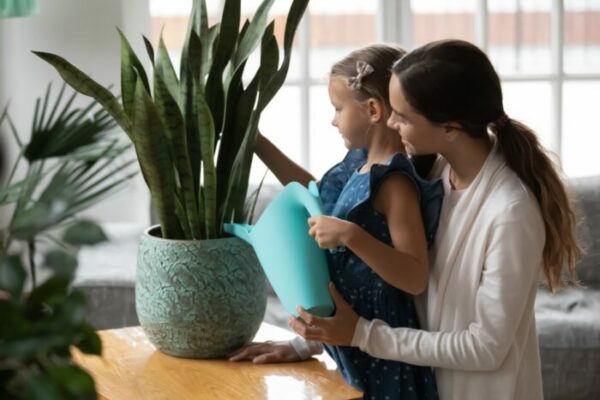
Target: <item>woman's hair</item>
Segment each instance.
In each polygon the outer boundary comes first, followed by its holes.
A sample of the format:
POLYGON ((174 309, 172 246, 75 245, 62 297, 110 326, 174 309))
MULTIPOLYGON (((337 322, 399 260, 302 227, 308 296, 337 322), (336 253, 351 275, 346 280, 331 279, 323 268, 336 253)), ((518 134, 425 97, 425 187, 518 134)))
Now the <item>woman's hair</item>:
MULTIPOLYGON (((365 101, 371 98, 379 99, 385 105, 388 110, 391 110, 389 99, 389 83, 392 72, 391 68, 394 63, 406 54, 405 50, 398 46, 383 44, 376 44, 367 46, 352 52, 332 66, 330 74, 331 77, 339 77, 345 79, 348 86, 355 94, 357 101, 365 101), (358 84, 352 84, 359 75, 359 64, 366 64, 372 68, 372 72, 361 73, 358 84)), ((423 177, 427 176, 435 160, 435 155, 425 155, 421 156, 413 156, 412 160, 418 173, 423 177)))
POLYGON ((457 40, 431 42, 411 52, 394 64, 392 70, 399 81, 406 99, 415 110, 434 123, 459 122, 466 133, 475 139, 487 137, 489 128, 495 133, 500 151, 504 154, 507 164, 532 191, 540 207, 545 227, 546 239, 543 252, 544 272, 551 290, 566 285, 566 279, 576 282, 575 265, 583 253, 577 241, 577 217, 558 170, 531 129, 518 121, 508 118, 504 111, 501 85, 498 75, 484 52, 471 43, 457 40))

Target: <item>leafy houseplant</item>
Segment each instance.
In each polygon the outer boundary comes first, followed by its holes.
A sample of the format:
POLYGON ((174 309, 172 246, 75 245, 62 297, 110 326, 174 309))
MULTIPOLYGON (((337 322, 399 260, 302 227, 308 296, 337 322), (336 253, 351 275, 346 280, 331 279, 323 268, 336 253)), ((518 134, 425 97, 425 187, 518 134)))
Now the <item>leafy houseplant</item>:
POLYGON ((177 76, 161 36, 157 50, 144 38, 153 71, 150 78, 127 40, 121 33, 121 103, 112 93, 61 57, 43 52, 34 52, 53 66, 67 83, 80 92, 98 100, 131 139, 160 221, 160 230, 152 229, 143 237, 138 259, 138 279, 136 287, 136 305, 140 322, 155 345, 169 354, 194 357, 217 357, 250 339, 258 328, 265 310, 264 278, 251 249, 237 238, 225 238, 223 222, 245 222, 245 204, 254 143, 261 113, 283 84, 289 67, 294 35, 309 0, 294 0, 287 15, 281 64, 279 58, 279 47, 274 34, 274 21, 267 24, 268 13, 275 0, 263 0, 251 20, 245 20, 240 30, 241 0, 225 0, 221 21, 209 27, 205 0, 194 0, 177 76), (260 64, 247 85, 242 80, 249 57, 260 48, 260 64), (159 275, 168 281, 157 281, 159 275), (176 316, 174 309, 182 309, 176 316))
MULTIPOLYGON (((0 326, 0 399, 96 399, 94 382, 91 376, 71 360, 71 346, 84 353, 100 355, 102 348, 100 340, 94 329, 85 319, 85 298, 83 292, 70 289, 77 261, 70 252, 60 249, 47 252, 44 263, 52 272, 51 276, 29 293, 24 292, 26 272, 21 259, 18 255, 0 256, 0 290, 4 294, 0 299, 0 312, 3 322, 0 326)), ((105 236, 99 227, 90 221, 81 221, 69 226, 62 238, 63 242, 71 246, 91 245, 105 240, 105 236)))
MULTIPOLYGON (((120 163, 117 159, 131 146, 122 144, 110 134, 115 125, 108 114, 94 101, 84 108, 73 108, 76 93, 63 101, 65 85, 52 103, 50 85, 44 98, 37 100, 29 143, 23 143, 8 113, 8 105, 0 114, 0 127, 7 126, 12 133, 20 151, 6 182, 0 188, 0 205, 9 216, 5 225, 0 226, 0 355, 0 399, 83 399, 96 397, 93 379, 71 360, 71 345, 85 353, 101 354, 101 343, 93 328, 85 321, 85 298, 82 292, 70 288, 77 262, 74 254, 79 246, 95 244, 107 238, 95 223, 75 219, 76 214, 101 200, 124 185, 134 174, 126 172, 131 162, 120 163), (43 264, 52 271, 51 276, 38 286, 36 278, 36 249, 44 239, 63 247, 46 253, 43 264), (27 268, 21 256, 13 254, 11 243, 20 241, 26 243, 29 251, 28 264, 33 287, 30 291, 26 289, 27 268), (17 169, 21 162, 27 162, 25 177, 15 182, 17 169), (50 232, 59 227, 66 227, 61 238, 50 232)), ((0 167, 4 167, 2 158, 0 153, 0 167)))

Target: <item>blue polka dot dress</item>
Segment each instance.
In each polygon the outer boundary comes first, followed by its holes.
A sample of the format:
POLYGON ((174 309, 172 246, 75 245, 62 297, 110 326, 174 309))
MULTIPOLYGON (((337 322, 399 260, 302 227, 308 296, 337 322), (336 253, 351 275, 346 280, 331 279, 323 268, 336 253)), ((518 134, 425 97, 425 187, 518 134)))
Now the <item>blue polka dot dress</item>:
MULTIPOLYGON (((343 161, 328 171, 320 182, 319 190, 326 214, 354 222, 381 241, 391 245, 390 233, 385 218, 374 209, 371 201, 379 186, 388 174, 401 172, 407 175, 415 184, 419 192, 427 239, 430 244, 437 228, 444 189, 440 181, 431 182, 422 179, 417 175, 411 162, 402 154, 395 154, 386 165, 373 165, 369 173, 359 173, 358 169, 365 163, 367 154, 364 150, 351 150, 343 161)), ((420 328, 412 296, 388 284, 349 249, 341 247, 328 254, 328 259, 331 279, 341 294, 358 314, 367 319, 381 319, 393 327, 403 327, 420 328)), ((346 381, 363 392, 365 399, 437 399, 438 395, 432 368, 409 365, 401 362, 374 358, 355 347, 326 346, 326 350, 336 362, 341 373, 346 381)))

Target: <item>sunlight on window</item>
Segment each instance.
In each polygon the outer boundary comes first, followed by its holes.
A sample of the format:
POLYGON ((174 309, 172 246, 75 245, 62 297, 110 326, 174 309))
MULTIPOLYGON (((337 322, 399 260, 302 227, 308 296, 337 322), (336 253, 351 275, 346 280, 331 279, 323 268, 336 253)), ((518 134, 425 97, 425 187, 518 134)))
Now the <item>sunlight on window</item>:
MULTIPOLYGON (((260 130, 296 162, 301 162, 304 143, 308 143, 308 166, 312 174, 318 177, 343 157, 346 151, 337 131, 330 123, 333 113, 326 91, 327 76, 332 65, 353 50, 378 41, 377 30, 379 2, 359 0, 310 1, 307 17, 309 57, 305 61, 299 46, 301 40, 299 31, 295 40, 292 60, 285 85, 263 113, 260 124, 260 130), (308 110, 301 108, 302 92, 309 98, 308 110), (308 125, 308 138, 303 138, 302 122, 308 125)), ((488 0, 488 55, 501 76, 537 75, 537 81, 507 81, 503 83, 505 108, 510 115, 521 120, 535 130, 545 145, 549 147, 553 130, 551 117, 553 97, 551 40, 552 0, 488 0)), ((588 175, 600 172, 600 164, 595 162, 593 150, 600 146, 600 136, 592 119, 600 102, 600 81, 569 81, 566 75, 563 98, 562 163, 567 174, 574 176, 588 175)), ((569 74, 600 74, 600 0, 564 0, 564 71, 569 74)), ((435 40, 453 37, 475 42, 475 20, 479 4, 478 0, 412 0, 411 4, 412 38, 414 46, 435 40)), ((192 0, 149 0, 153 26, 152 41, 156 44, 162 28, 174 64, 178 65, 192 0)), ((275 19, 277 40, 282 44, 285 17, 293 0, 276 0, 268 18, 275 19)), ((224 0, 207 0, 210 24, 219 18, 224 0)), ((249 18, 263 0, 242 0, 242 18, 249 18)), ((266 168, 256 157, 250 179, 255 183, 261 179, 266 168)), ((256 54, 248 62, 245 80, 249 79, 258 66, 258 59, 256 54)), ((275 177, 270 174, 266 182, 276 182, 275 177)))

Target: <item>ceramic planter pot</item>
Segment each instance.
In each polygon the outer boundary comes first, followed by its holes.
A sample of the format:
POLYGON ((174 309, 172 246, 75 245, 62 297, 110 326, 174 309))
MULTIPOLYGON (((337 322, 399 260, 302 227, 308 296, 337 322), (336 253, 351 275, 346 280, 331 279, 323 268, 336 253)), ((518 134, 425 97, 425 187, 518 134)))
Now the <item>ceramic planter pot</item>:
POLYGON ((161 351, 172 356, 191 358, 219 358, 246 343, 254 337, 263 319, 266 307, 266 285, 263 271, 251 246, 239 238, 231 238, 197 241, 163 239, 155 235, 160 231, 159 225, 146 230, 142 236, 138 254, 136 285, 136 309, 139 320, 151 343, 161 351))

